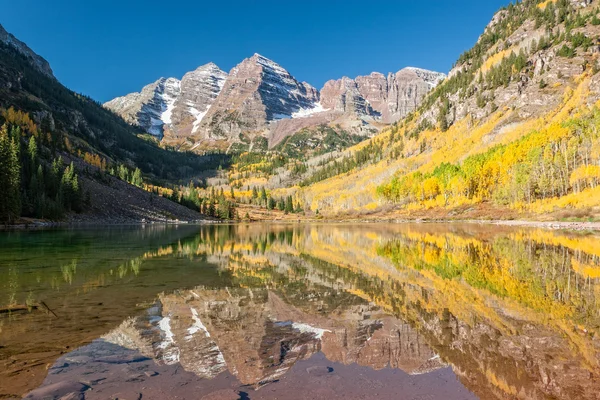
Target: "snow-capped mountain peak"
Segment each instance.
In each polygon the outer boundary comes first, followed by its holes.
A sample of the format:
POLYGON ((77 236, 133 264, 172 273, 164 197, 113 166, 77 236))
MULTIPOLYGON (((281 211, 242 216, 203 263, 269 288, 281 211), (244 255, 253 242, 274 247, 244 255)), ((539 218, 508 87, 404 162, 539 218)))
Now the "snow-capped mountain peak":
POLYGON ((120 114, 129 122, 138 124, 151 134, 175 144, 192 143, 192 149, 197 149, 200 142, 208 142, 207 146, 217 146, 221 149, 228 149, 232 143, 246 143, 257 135, 269 136, 273 132, 280 139, 283 131, 287 135, 294 130, 330 122, 339 117, 387 123, 395 122, 416 108, 426 93, 444 79, 446 75, 417 68, 409 67, 387 76, 376 72, 353 79, 347 77, 327 82, 321 91, 307 83, 299 81, 278 63, 260 54, 256 53, 237 65, 227 74, 214 63, 205 64, 185 74, 180 81, 174 78, 163 78, 135 93, 107 102, 105 106, 120 114), (286 126, 283 130, 276 128, 282 124, 286 126))

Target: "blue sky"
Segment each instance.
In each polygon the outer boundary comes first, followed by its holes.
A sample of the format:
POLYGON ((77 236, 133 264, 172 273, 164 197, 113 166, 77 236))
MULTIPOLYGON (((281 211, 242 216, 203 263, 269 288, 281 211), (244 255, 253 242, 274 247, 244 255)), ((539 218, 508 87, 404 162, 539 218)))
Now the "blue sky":
POLYGON ((278 62, 299 80, 306 81, 319 88, 329 79, 367 74, 373 71, 394 72, 406 66, 413 66, 447 72, 460 53, 472 46, 497 9, 507 4, 509 0, 387 0, 320 0, 286 1, 216 0, 210 1, 172 0, 168 1, 142 0, 19 0, 3 2, 0 24, 49 61, 58 79, 68 87, 103 102, 120 95, 135 91, 163 76, 181 78, 184 73, 211 61, 227 72, 243 59, 257 52, 278 62))

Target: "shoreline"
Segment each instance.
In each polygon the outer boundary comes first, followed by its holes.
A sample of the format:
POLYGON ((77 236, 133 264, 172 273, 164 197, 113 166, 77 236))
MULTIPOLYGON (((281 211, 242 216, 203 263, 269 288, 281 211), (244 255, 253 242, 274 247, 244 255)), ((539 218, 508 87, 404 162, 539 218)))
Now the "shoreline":
POLYGON ((93 221, 85 222, 81 221, 73 222, 63 221, 59 222, 41 221, 31 221, 31 223, 22 223, 11 225, 0 225, 0 231, 7 231, 16 230, 21 231, 60 228, 109 227, 122 226, 159 226, 233 224, 258 224, 262 223, 271 224, 303 224, 307 223, 318 224, 444 224, 469 224, 537 228, 552 230, 591 231, 600 233, 600 222, 576 221, 541 221, 519 220, 451 219, 388 219, 382 218, 346 219, 326 218, 314 219, 305 217, 297 219, 266 219, 227 221, 205 219, 184 221, 113 221, 97 222, 93 221))
POLYGON ((518 220, 496 220, 474 219, 447 219, 407 219, 329 219, 323 218, 321 219, 270 219, 246 221, 235 221, 231 223, 268 223, 291 224, 313 223, 320 224, 406 224, 410 223, 415 224, 466 224, 489 225, 538 228, 553 230, 594 231, 600 232, 600 222, 574 221, 540 221, 518 220))

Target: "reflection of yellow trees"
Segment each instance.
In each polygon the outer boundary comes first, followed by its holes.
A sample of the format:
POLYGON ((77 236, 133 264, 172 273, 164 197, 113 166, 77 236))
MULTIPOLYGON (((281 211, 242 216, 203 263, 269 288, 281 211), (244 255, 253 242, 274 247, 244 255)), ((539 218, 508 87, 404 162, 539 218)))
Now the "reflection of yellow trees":
MULTIPOLYGON (((590 367, 597 368, 598 360, 594 346, 587 332, 598 331, 600 320, 598 297, 600 285, 598 280, 588 275, 586 279, 579 276, 578 269, 585 268, 595 270, 591 265, 581 267, 581 261, 596 257, 582 251, 593 239, 584 237, 581 244, 576 239, 549 232, 535 231, 530 234, 525 233, 513 234, 511 238, 501 237, 473 245, 470 240, 456 239, 453 234, 440 235, 436 239, 424 234, 420 240, 414 232, 401 237, 379 248, 379 253, 391 259, 398 267, 418 270, 422 276, 432 281, 435 287, 443 296, 444 301, 453 314, 463 318, 465 308, 491 321, 500 329, 510 326, 503 314, 508 312, 553 327, 567 337, 571 343, 586 360, 590 367), (498 309, 491 309, 493 303, 498 309)), ((434 310, 445 305, 438 303, 427 309, 434 310)), ((589 248, 597 251, 598 247, 589 248)))
POLYGON ((592 279, 600 279, 600 266, 598 263, 590 264, 586 264, 581 262, 576 259, 572 259, 572 269, 579 274, 584 277, 592 279))
POLYGON ((72 262, 68 264, 64 264, 60 266, 61 271, 63 279, 65 283, 72 284, 74 276, 75 276, 77 268, 77 262, 78 261, 74 260, 72 262))
POLYGON ((540 230, 528 231, 526 232, 520 231, 510 234, 511 239, 518 241, 522 241, 531 240, 535 242, 552 246, 562 246, 581 255, 585 254, 598 257, 595 259, 598 263, 600 256, 600 237, 596 235, 567 235, 563 233, 553 231, 538 229, 540 230))
MULTIPOLYGON (((528 230, 492 233, 488 229, 484 239, 459 231, 410 226, 392 226, 385 235, 365 229, 356 230, 331 227, 312 227, 294 232, 294 247, 278 240, 269 244, 266 254, 285 254, 305 260, 314 267, 324 263, 336 267, 335 271, 324 268, 318 275, 309 267, 306 277, 297 271, 275 271, 277 262, 269 257, 271 265, 260 255, 228 257, 225 261, 234 272, 234 276, 245 286, 264 285, 282 288, 290 281, 312 279, 319 282, 327 281, 335 287, 377 304, 387 311, 399 315, 413 315, 415 303, 421 311, 442 317, 442 311, 446 309, 458 319, 472 326, 484 321, 505 335, 519 335, 524 321, 535 326, 546 327, 565 338, 591 369, 598 367, 597 353, 590 335, 598 334, 600 285, 594 274, 599 246, 597 237, 569 235, 560 232, 528 230), (394 239, 390 240, 389 232, 395 232, 394 239), (389 259, 395 267, 390 269, 389 259)), ((241 241, 253 239, 242 235, 241 241)), ((498 387, 502 387, 502 379, 498 378, 498 387)))
MULTIPOLYGON (((534 235, 520 238, 521 240, 498 239, 492 242, 483 242, 473 243, 472 239, 466 241, 451 234, 440 236, 436 238, 426 235, 420 239, 415 238, 413 233, 381 247, 379 253, 389 258, 398 266, 430 272, 445 280, 456 280, 463 281, 473 288, 485 290, 495 295, 509 299, 548 316, 548 318, 564 318, 577 319, 581 318, 598 305, 596 299, 585 286, 586 280, 578 277, 571 263, 573 259, 580 260, 587 257, 585 253, 574 253, 564 246, 545 247, 537 242, 534 235)), ((557 242, 570 243, 573 239, 562 238, 557 242)))
POLYGON ((143 256, 144 259, 149 259, 159 257, 167 256, 173 254, 174 250, 172 246, 167 246, 169 247, 162 247, 157 250, 158 251, 152 252, 146 252, 143 256))
POLYGON ((18 288, 18 276, 17 269, 14 265, 10 265, 8 269, 8 278, 7 282, 8 286, 8 294, 7 305, 10 306, 14 305, 18 302, 16 297, 18 288))
POLYGON ((134 276, 138 276, 142 262, 142 258, 136 258, 123 263, 118 266, 116 270, 117 271, 117 275, 119 279, 123 279, 125 277, 130 273, 134 275, 134 276))

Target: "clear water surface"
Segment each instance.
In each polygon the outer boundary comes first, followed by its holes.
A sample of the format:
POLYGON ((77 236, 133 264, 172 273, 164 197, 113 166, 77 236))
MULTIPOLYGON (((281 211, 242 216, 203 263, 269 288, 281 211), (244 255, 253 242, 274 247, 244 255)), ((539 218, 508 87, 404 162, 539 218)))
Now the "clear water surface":
POLYGON ((14 232, 0 232, 0 398, 65 399, 428 399, 600 399, 600 236, 593 234, 466 224, 438 224, 296 225, 242 224, 211 226, 156 226, 14 232))

